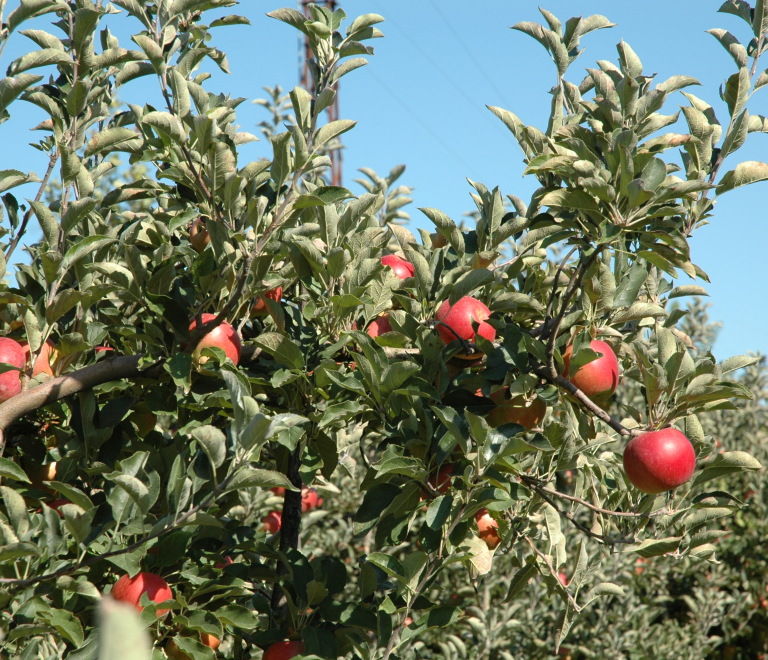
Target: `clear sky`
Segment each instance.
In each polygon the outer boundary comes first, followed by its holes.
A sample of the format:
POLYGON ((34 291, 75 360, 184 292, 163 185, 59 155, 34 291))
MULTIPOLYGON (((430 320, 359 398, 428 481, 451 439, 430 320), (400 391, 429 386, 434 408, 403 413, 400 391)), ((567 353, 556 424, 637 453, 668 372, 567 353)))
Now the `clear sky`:
MULTIPOLYGON (((522 179, 522 155, 509 131, 484 106, 499 105, 516 113, 525 122, 545 129, 551 98, 547 92, 555 80, 554 66, 543 48, 529 37, 508 27, 520 21, 543 21, 535 0, 349 0, 341 3, 349 17, 371 12, 382 14, 385 38, 369 42, 377 51, 370 64, 344 77, 340 93, 341 116, 360 123, 344 137, 344 184, 359 195, 357 168, 370 167, 383 175, 400 162, 408 166, 400 182, 414 187, 411 228, 431 226, 416 207, 437 207, 457 220, 472 207, 467 177, 527 199, 536 186, 533 178, 522 179)), ((721 121, 727 120, 727 111, 717 92, 719 84, 736 69, 731 57, 705 30, 718 27, 730 30, 745 44, 752 36, 745 23, 730 15, 715 13, 723 0, 647 0, 641 3, 600 0, 551 0, 541 4, 564 22, 573 15, 600 13, 618 26, 592 33, 581 40, 586 52, 570 67, 569 80, 580 83, 585 69, 601 59, 617 61, 616 44, 624 38, 640 56, 647 73, 657 73, 659 81, 676 74, 694 75, 704 86, 689 90, 713 105, 721 121)), ((692 259, 710 275, 711 317, 725 323, 714 350, 718 359, 750 351, 768 352, 767 295, 761 284, 766 265, 764 253, 768 237, 767 182, 730 192, 718 203, 712 223, 692 239, 692 259)), ((263 110, 249 101, 262 95, 261 86, 278 84, 287 90, 297 84, 299 43, 296 31, 265 16, 266 12, 284 5, 278 0, 243 0, 239 6, 222 12, 246 15, 253 25, 218 28, 213 42, 227 53, 232 74, 227 77, 206 60, 202 68, 214 74, 206 89, 249 98, 237 111, 241 129, 257 133, 256 124, 266 117, 263 110)), ((12 119, 0 126, 0 170, 13 168, 44 173, 47 157, 26 144, 42 135, 26 132, 45 117, 35 106, 17 102, 11 107, 12 119)), ((742 150, 726 161, 725 171, 741 160, 768 160, 768 135, 752 134, 742 150)), ((160 105, 155 80, 146 78, 127 84, 122 98, 160 105)), ((32 43, 14 34, 0 62, 3 70, 32 43)), ((242 147, 240 165, 269 153, 269 145, 261 141, 242 147)), ((768 90, 760 90, 749 103, 751 114, 768 114, 768 90)), ((108 19, 108 25, 129 49, 125 15, 108 19)), ((686 100, 678 92, 664 107, 669 114, 686 100)), ((18 198, 34 196, 34 189, 19 192, 18 198)), ((34 27, 44 27, 45 17, 35 21, 34 27)), ((688 132, 683 122, 673 131, 688 132)))

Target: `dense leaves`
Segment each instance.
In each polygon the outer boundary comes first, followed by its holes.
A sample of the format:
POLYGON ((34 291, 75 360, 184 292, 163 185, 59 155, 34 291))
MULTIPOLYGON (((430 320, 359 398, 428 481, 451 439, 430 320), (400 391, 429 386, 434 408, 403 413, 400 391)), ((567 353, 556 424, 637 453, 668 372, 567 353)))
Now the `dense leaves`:
MULTIPOLYGON (((2 334, 29 343, 30 359, 1 375, 21 379, 25 391, 0 405, 2 508, 0 512, 0 633, 13 658, 118 656, 119 611, 108 593, 139 608, 157 658, 251 657, 280 640, 302 641, 306 655, 389 659, 464 625, 480 630, 439 588, 449 578, 468 584, 502 574, 501 595, 514 608, 532 581, 559 605, 547 650, 558 648, 582 615, 626 590, 601 573, 609 550, 644 559, 665 556, 715 565, 718 520, 742 514, 743 502, 725 491, 729 479, 762 466, 737 440, 724 454, 714 454, 707 420, 753 398, 753 389, 731 376, 757 360, 741 356, 718 363, 709 352, 696 351, 672 299, 707 294, 697 282, 707 274, 692 262, 688 238, 710 218, 715 196, 765 177, 762 163, 742 163, 721 175, 722 164, 765 124, 745 108, 761 49, 742 49, 733 35, 713 30, 739 67, 721 90, 731 114, 725 130, 705 101, 685 91, 688 134, 658 133, 679 119, 660 112, 670 97, 698 82, 682 75, 657 84, 627 43, 619 43, 617 65, 602 59, 578 86, 564 78, 588 32, 612 26, 603 15, 561 21, 542 9, 547 26, 524 22, 514 27, 541 43, 555 62, 558 79, 547 129, 526 126, 507 109, 490 108, 511 131, 540 187, 529 202, 471 181, 477 226, 467 230, 436 208, 423 208, 436 232, 422 231, 421 242, 402 224, 410 189, 394 185, 403 167, 382 178, 366 168, 363 196, 328 184, 329 153, 355 121, 323 118, 341 77, 365 65, 383 18, 369 13, 346 24, 346 13, 309 4, 307 16, 288 8, 268 15, 301 31, 310 45, 312 89, 271 90, 274 123, 261 126, 273 158, 241 164, 237 147, 256 138, 236 125, 237 99, 205 89, 209 74, 196 72, 206 58, 227 72, 227 56, 212 44, 219 28, 248 22, 235 15, 205 23, 207 10, 237 4, 232 0, 115 0, 114 4, 21 0, 0 36, 4 40, 27 18, 53 12, 56 35, 37 29, 23 34, 39 47, 11 63, 0 85, 0 120, 13 100, 34 103, 51 116, 37 128, 51 133, 35 146, 51 158, 36 199, 26 204, 5 193, 4 265, 36 218, 44 237, 0 294, 2 334), (671 425, 686 433, 699 460, 693 479, 673 492, 646 497, 633 486, 622 469, 622 450, 630 436, 671 425), (625 383, 612 405, 618 372, 609 388, 579 389, 577 372, 591 373, 609 353, 617 356, 625 383), (547 410, 533 422, 488 416, 507 395, 547 410), (132 79, 155 76, 164 106, 127 104, 132 79), (99 23, 117 11, 135 31, 130 50, 99 23), (161 588, 134 593, 112 585, 141 583, 149 572, 161 588), (126 181, 115 182, 118 153, 132 165, 126 181), (492 544, 479 532, 476 516, 498 532, 492 544), (54 66, 49 83, 25 71, 54 66), (102 649, 92 613, 101 600, 102 649), (394 253, 409 264, 396 270, 385 257, 394 253), (667 151, 682 146, 680 167, 667 151)), ((9 169, 0 176, 3 192, 38 177, 9 169)), ((768 30, 761 4, 749 22, 761 44, 768 30)), ((128 621, 134 655, 140 655, 146 637, 128 621)), ((492 616, 487 588, 482 616, 492 616)))

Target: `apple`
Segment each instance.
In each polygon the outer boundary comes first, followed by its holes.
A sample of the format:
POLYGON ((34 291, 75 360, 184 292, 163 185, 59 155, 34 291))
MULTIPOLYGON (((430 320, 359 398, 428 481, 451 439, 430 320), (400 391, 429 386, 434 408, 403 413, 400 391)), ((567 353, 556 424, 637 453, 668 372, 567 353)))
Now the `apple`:
POLYGON ((452 464, 446 464, 441 467, 437 475, 434 475, 427 480, 429 484, 440 493, 446 493, 451 486, 453 466, 452 464))
MULTIPOLYGON (((32 374, 33 378, 42 373, 54 376, 53 370, 51 366, 51 362, 56 360, 58 355, 55 345, 49 338, 42 347, 34 364, 32 374)), ((19 343, 23 350, 25 355, 25 365, 30 361, 31 351, 28 343, 25 339, 19 343)))
POLYGON ((593 340, 590 344, 591 349, 602 356, 581 367, 572 377, 568 377, 570 362, 573 350, 572 345, 568 346, 563 356, 564 364, 563 376, 587 396, 594 401, 601 401, 611 397, 617 388, 619 377, 619 365, 615 353, 608 343, 598 340, 593 340))
POLYGON ((401 280, 414 276, 414 266, 409 262, 396 255, 387 255, 381 258, 381 263, 385 266, 389 266, 397 276, 401 280))
POLYGON ((500 540, 498 532, 498 523, 489 514, 487 509, 483 508, 474 515, 477 522, 479 531, 479 536, 486 544, 488 548, 492 550, 499 544, 500 540))
POLYGON ((300 641, 282 641, 271 645, 263 654, 262 660, 289 660, 294 657, 304 653, 304 643, 300 641))
POLYGON ((279 303, 282 298, 283 290, 281 286, 267 291, 263 294, 259 294, 258 298, 252 309, 252 314, 256 316, 264 316, 268 314, 267 304, 266 304, 265 299, 269 299, 279 303))
POLYGON ((201 218, 197 218, 192 224, 189 230, 189 241, 193 248, 200 254, 210 242, 210 237, 205 225, 201 218))
POLYGON ((493 429, 507 423, 515 423, 524 427, 527 432, 540 424, 546 415, 547 405, 542 399, 536 396, 529 403, 524 396, 516 396, 507 400, 508 386, 491 393, 490 399, 498 406, 487 415, 486 420, 493 429))
POLYGON ((447 240, 445 236, 438 232, 430 233, 431 244, 433 249, 438 249, 447 245, 447 240))
POLYGON ((379 316, 371 322, 366 331, 372 338, 379 336, 392 331, 392 327, 389 318, 389 314, 384 314, 379 316))
POLYGON ((560 581, 563 586, 567 586, 568 584, 568 579, 567 574, 563 572, 558 572, 558 577, 560 581))
POLYGON ((322 505, 323 500, 318 495, 317 491, 313 488, 304 488, 302 491, 302 513, 307 513, 322 505))
POLYGON ((287 490, 283 487, 272 487, 270 490, 274 493, 279 496, 284 496, 286 491, 287 490))
POLYGON ((273 511, 266 516, 262 519, 263 525, 270 534, 275 534, 281 527, 281 522, 282 516, 281 512, 273 511))
POLYGON ((31 485, 42 490, 51 490, 42 482, 55 480, 57 473, 57 463, 55 461, 38 466, 31 471, 29 475, 31 481, 31 485))
POLYGON ((102 352, 107 352, 114 351, 115 349, 111 347, 107 346, 98 346, 94 349, 97 353, 102 352))
MULTIPOLYGON (((192 660, 192 658, 181 650, 176 643, 174 639, 168 641, 165 648, 166 655, 174 660, 192 660)), ((202 644, 209 647, 215 652, 218 648, 220 644, 220 640, 216 637, 208 633, 203 632, 200 636, 202 644)))
MULTIPOLYGON (((447 345, 459 338, 469 341, 474 341, 475 335, 472 325, 473 320, 479 323, 478 334, 488 340, 493 341, 497 335, 495 329, 484 321, 492 315, 487 306, 480 301, 470 296, 464 296, 452 306, 447 299, 443 302, 438 310, 436 317, 438 322, 437 330, 443 343, 447 345)), ((477 356, 462 356, 473 360, 477 356)))
POLYGON ((215 565, 215 569, 223 569, 230 565, 235 564, 234 560, 230 556, 226 555, 221 562, 217 562, 215 565))
MULTIPOLYGON (((207 347, 218 347, 225 351, 226 355, 236 365, 239 363, 241 348, 240 340, 234 328, 228 323, 224 321, 217 327, 205 335, 197 345, 192 355, 195 365, 202 365, 209 359, 205 356, 201 356, 201 351, 207 347)), ((205 324, 215 319, 217 315, 209 313, 202 314, 202 323, 205 324)), ((189 326, 190 333, 197 327, 197 323, 196 319, 192 319, 189 326)))
MULTIPOLYGON (((0 337, 0 363, 6 363, 18 368, 19 370, 24 369, 26 362, 26 357, 23 347, 16 341, 6 337, 0 337)), ((12 370, 0 374, 0 403, 1 403, 21 393, 21 386, 20 371, 12 370)))
MULTIPOLYGON (((116 600, 130 604, 140 611, 144 608, 139 604, 142 594, 146 593, 150 601, 160 603, 173 598, 173 593, 164 579, 156 574, 148 572, 141 572, 132 578, 124 574, 114 585, 111 592, 112 597, 116 600)), ((169 610, 157 610, 158 616, 164 616, 169 610)))
POLYGON ((651 431, 635 437, 629 441, 624 452, 623 461, 625 472, 630 482, 640 491, 647 494, 656 494, 674 489, 691 479, 696 465, 695 451, 689 439, 677 429, 670 427, 657 431, 651 431))
POLYGON ((410 626, 413 622, 413 619, 409 616, 408 618, 407 616, 403 623, 403 626, 406 627, 410 626))

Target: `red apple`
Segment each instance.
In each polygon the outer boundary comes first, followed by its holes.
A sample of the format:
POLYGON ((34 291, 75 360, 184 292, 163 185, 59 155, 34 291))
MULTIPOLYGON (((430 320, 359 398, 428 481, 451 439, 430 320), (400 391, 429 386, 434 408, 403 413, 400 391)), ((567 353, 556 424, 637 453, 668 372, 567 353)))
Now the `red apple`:
MULTIPOLYGON (((51 363, 57 359, 58 353, 54 344, 49 338, 42 347, 34 364, 32 375, 33 378, 42 373, 54 376, 51 363)), ((29 362, 31 354, 29 344, 25 339, 19 343, 23 350, 25 355, 25 365, 29 362)))
POLYGON ((689 439, 677 429, 670 427, 657 431, 647 432, 630 440, 625 449, 623 459, 625 472, 631 483, 643 493, 656 494, 674 489, 691 479, 696 465, 695 451, 689 439))
POLYGON ((413 619, 410 617, 406 617, 406 618, 403 623, 404 627, 408 627, 409 626, 413 623, 413 619))
MULTIPOLYGON (((16 367, 21 370, 26 366, 26 355, 21 345, 15 340, 5 337, 0 337, 0 363, 6 363, 16 367)), ((0 374, 0 403, 1 403, 21 393, 21 386, 20 371, 12 370, 0 374)))
POLYGON ((252 314, 256 316, 264 316, 268 314, 267 304, 266 304, 265 299, 269 299, 279 303, 282 298, 283 291, 282 287, 276 287, 276 288, 269 290, 262 294, 259 294, 258 298, 252 309, 252 314))
POLYGON ((215 565, 215 569, 223 569, 230 565, 234 564, 234 560, 230 556, 226 555, 221 562, 217 562, 215 565))
MULTIPOLYGON (((591 399, 601 401, 610 397, 616 390, 619 378, 619 364, 614 352, 608 343, 598 340, 593 340, 590 345, 591 349, 602 356, 582 367, 568 380, 591 399)), ((568 378, 570 364, 573 348, 570 344, 563 355, 564 365, 563 376, 568 378)))
POLYGON ((282 641, 271 645, 263 654, 262 660, 289 660, 294 657, 304 653, 304 643, 300 641, 282 641))
POLYGON ((452 464, 446 464, 441 467, 437 475, 434 475, 428 479, 428 483, 436 490, 440 493, 446 493, 451 486, 453 466, 452 464))
POLYGON ((262 520, 263 525, 270 534, 275 534, 281 527, 282 516, 281 512, 273 511, 266 515, 262 520))
POLYGON ((313 488, 304 488, 302 491, 302 513, 307 513, 322 505, 323 500, 318 495, 317 491, 313 488))
MULTIPOLYGON (((144 608, 139 604, 142 594, 146 593, 151 602, 160 603, 173 598, 173 593, 164 579, 156 574, 148 572, 141 572, 132 578, 124 574, 115 584, 112 589, 111 594, 115 600, 131 604, 140 611, 144 608)), ((157 615, 164 616, 169 610, 158 610, 157 615)))
POLYGON ((474 515, 477 522, 479 531, 479 538, 483 540, 489 549, 493 549, 499 544, 500 540, 498 532, 498 523, 489 514, 487 509, 483 508, 474 515))
POLYGON ((493 428, 509 423, 515 423, 524 427, 527 432, 539 425, 546 415, 547 407, 546 403, 536 395, 530 403, 524 396, 517 396, 507 399, 508 387, 504 387, 491 394, 490 399, 498 406, 486 416, 488 424, 493 428))
POLYGON ((388 313, 383 315, 379 316, 371 322, 366 331, 372 338, 379 336, 392 331, 392 326, 391 326, 388 313))
POLYGON ((272 487, 270 490, 274 493, 279 496, 284 496, 286 491, 287 490, 283 487, 272 487))
POLYGON ((563 586, 567 586, 568 584, 568 579, 567 574, 563 572, 558 572, 558 577, 563 586))
POLYGON ((402 280, 414 276, 414 266, 409 262, 396 255, 387 255, 381 258, 381 263, 385 266, 389 266, 394 271, 398 278, 402 280))
MULTIPOLYGON (((196 365, 202 365, 209 359, 205 356, 201 356, 201 351, 207 347, 217 347, 222 349, 236 366, 239 362, 241 347, 240 340, 235 330, 230 324, 225 321, 213 330, 207 333, 199 342, 193 353, 193 360, 196 365)), ((206 313, 202 315, 202 323, 204 324, 215 319, 215 314, 206 313)), ((189 326, 190 333, 197 327, 197 323, 196 319, 192 319, 189 326)))
POLYGON ((488 340, 493 341, 496 335, 495 329, 484 321, 490 317, 491 313, 487 306, 480 301, 472 297, 464 296, 451 307, 446 299, 438 310, 436 317, 438 322, 437 330, 444 344, 449 344, 459 338, 469 341, 474 341, 475 335, 472 325, 473 320, 479 323, 478 334, 488 340))
POLYGON ((189 241, 193 248, 200 254, 210 242, 210 236, 203 221, 198 217, 192 224, 189 230, 189 241))

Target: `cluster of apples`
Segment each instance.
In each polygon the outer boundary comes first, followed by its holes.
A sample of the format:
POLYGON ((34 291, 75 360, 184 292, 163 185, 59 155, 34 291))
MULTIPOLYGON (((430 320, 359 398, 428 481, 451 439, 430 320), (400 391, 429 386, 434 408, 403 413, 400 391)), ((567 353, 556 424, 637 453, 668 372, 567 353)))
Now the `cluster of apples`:
MULTIPOLYGON (((146 594, 151 602, 160 603, 173 599, 173 592, 167 583, 161 576, 151 572, 141 572, 132 577, 126 574, 119 578, 112 588, 111 595, 116 601, 123 602, 133 606, 139 611, 144 610, 140 603, 142 595, 146 594)), ((272 645, 266 650, 263 656, 264 660, 288 660, 304 652, 304 644, 299 641, 283 641, 272 645)), ((166 655, 173 660, 191 660, 191 658, 179 648, 175 641, 171 639, 166 643, 165 648, 166 655)), ((199 634, 201 642, 215 652, 220 645, 220 640, 214 635, 203 632, 199 634)), ((157 614, 162 618, 171 610, 158 610, 157 614)), ((216 567, 222 567, 226 564, 217 564, 216 567)), ((227 557, 228 563, 232 563, 231 559, 227 557)))
MULTIPOLYGON (((25 340, 19 341, 6 337, 0 337, 0 363, 6 363, 19 370, 11 370, 0 374, 0 402, 3 402, 21 393, 21 371, 27 368, 31 353, 29 345, 25 340)), ((51 364, 57 358, 57 352, 54 344, 49 338, 43 346, 34 364, 32 374, 33 378, 43 373, 54 376, 51 364)))
MULTIPOLYGON (((302 513, 305 514, 322 505, 323 501, 315 489, 304 486, 302 489, 302 513)), ((270 534, 274 534, 280 530, 282 522, 282 513, 279 511, 271 511, 261 520, 264 527, 270 534)), ((281 487, 274 487, 270 490, 276 494, 284 497, 285 493, 285 488, 281 487)))

